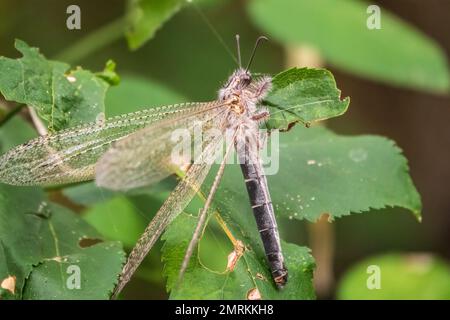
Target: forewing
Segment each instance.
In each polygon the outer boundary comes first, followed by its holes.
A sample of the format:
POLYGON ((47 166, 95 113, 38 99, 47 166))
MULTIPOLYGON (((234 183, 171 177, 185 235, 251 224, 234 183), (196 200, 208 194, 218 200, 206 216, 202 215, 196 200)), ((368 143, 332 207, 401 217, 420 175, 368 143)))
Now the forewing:
MULTIPOLYGON (((162 233, 172 220, 182 212, 199 190, 211 167, 211 162, 205 161, 198 161, 190 166, 184 177, 179 183, 166 200, 155 216, 147 227, 130 254, 121 274, 118 284, 114 292, 114 298, 118 294, 130 279, 134 272, 153 246, 162 233)), ((203 142, 203 148, 200 157, 206 159, 212 154, 219 150, 222 145, 223 135, 216 136, 212 135, 203 142)))
POLYGON ((0 158, 0 182, 15 185, 39 185, 44 186, 90 180, 94 178, 94 167, 99 158, 106 152, 113 142, 121 139, 128 135, 153 123, 167 118, 180 117, 203 109, 210 103, 187 103, 153 108, 112 118, 104 122, 91 123, 62 131, 55 134, 39 137, 12 149, 0 158))
POLYGON ((95 168, 97 185, 114 190, 126 190, 149 185, 155 183, 179 170, 180 164, 189 164, 196 161, 192 146, 200 146, 204 138, 202 132, 212 127, 217 128, 222 127, 227 110, 220 102, 212 102, 204 105, 198 110, 187 115, 169 118, 153 124, 132 134, 117 142, 101 157, 95 168), (184 152, 174 152, 184 144, 184 152))

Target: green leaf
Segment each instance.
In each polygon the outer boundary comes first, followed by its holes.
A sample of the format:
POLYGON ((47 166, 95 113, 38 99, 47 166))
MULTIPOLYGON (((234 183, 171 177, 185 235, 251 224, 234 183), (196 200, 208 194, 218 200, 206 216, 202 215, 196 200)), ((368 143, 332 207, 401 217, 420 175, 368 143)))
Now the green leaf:
MULTIPOLYGON (((392 206, 400 207, 410 210, 420 219, 421 201, 408 173, 407 162, 393 142, 384 138, 375 136, 360 136, 350 137, 337 135, 322 127, 303 128, 298 127, 287 134, 282 134, 278 145, 273 132, 271 144, 278 148, 272 149, 272 166, 265 172, 278 171, 268 176, 269 186, 276 213, 281 217, 304 219, 315 222, 322 214, 327 213, 331 219, 355 213, 392 206)), ((250 289, 257 287, 263 298, 271 299, 280 298, 312 298, 307 289, 311 279, 305 274, 305 270, 312 270, 306 249, 284 244, 283 248, 290 274, 290 280, 285 290, 278 292, 271 282, 260 281, 255 275, 259 273, 266 279, 270 279, 267 266, 240 169, 238 165, 228 164, 225 173, 215 197, 214 203, 234 236, 245 243, 247 250, 234 272, 212 272, 201 263, 196 253, 191 260, 188 270, 181 286, 171 293, 171 298, 206 298, 219 299, 226 298, 243 299, 250 289)), ((197 220, 194 215, 183 214, 168 229, 163 237, 165 241, 163 256, 165 264, 165 274, 168 278, 168 289, 172 290, 188 243, 191 238, 197 220)), ((201 188, 205 193, 212 184, 214 174, 210 174, 201 188)), ((196 212, 203 204, 190 204, 185 212, 191 213, 196 212)))
MULTIPOLYGON (((269 150, 272 157, 264 157, 265 164, 271 161, 270 166, 266 166, 266 173, 275 209, 279 216, 315 221, 324 213, 330 214, 330 219, 347 215, 387 207, 400 207, 409 210, 420 220, 421 202, 420 197, 409 175, 407 162, 393 141, 377 136, 341 136, 319 126, 310 128, 297 127, 288 134, 280 134, 278 145, 273 135, 269 150)), ((216 198, 217 202, 230 213, 235 212, 251 214, 240 168, 235 165, 228 165, 216 198)))
POLYGON ((266 125, 267 128, 285 130, 289 128, 296 122, 301 122, 309 125, 312 122, 324 120, 341 115, 347 110, 350 100, 347 96, 344 100, 340 100, 340 90, 337 89, 333 75, 329 71, 324 69, 293 68, 280 73, 273 78, 273 87, 264 103, 269 106, 270 114, 270 118, 266 125))
POLYGON ((446 300, 450 299, 450 268, 449 264, 439 258, 429 254, 387 254, 366 259, 351 268, 344 276, 339 283, 337 294, 339 299, 398 300, 398 299, 419 300, 446 300), (377 285, 376 278, 379 275, 380 283, 380 288, 378 289, 371 287, 377 285), (367 283, 371 289, 369 289, 367 283))
POLYGON ((249 3, 248 10, 254 22, 272 38, 287 44, 306 45, 312 46, 320 50, 321 55, 331 64, 355 74, 397 85, 437 92, 448 92, 450 85, 448 67, 444 52, 436 43, 421 32, 384 9, 381 10, 381 29, 371 30, 367 28, 367 19, 371 16, 367 12, 368 2, 356 0, 339 1, 331 0, 254 0, 249 3))
MULTIPOLYGON (((246 248, 243 255, 238 261, 234 270, 230 272, 224 268, 219 271, 212 270, 205 265, 209 262, 204 259, 200 260, 197 251, 193 254, 183 280, 176 289, 174 287, 184 255, 196 225, 197 221, 195 216, 183 213, 174 220, 162 237, 165 242, 163 248, 164 274, 167 278, 167 289, 171 292, 170 299, 247 299, 250 292, 257 290, 262 299, 315 299, 312 280, 314 261, 307 248, 283 243, 283 249, 286 259, 286 264, 289 271, 289 281, 283 290, 276 289, 265 261, 265 256, 258 238, 252 236, 259 236, 257 232, 250 232, 251 237, 242 233, 240 229, 252 228, 256 231, 256 226, 250 224, 232 228, 233 235, 245 244, 246 248)), ((222 255, 223 265, 227 265, 227 255, 222 255)), ((215 252, 206 252, 206 256, 210 257, 215 252)))
POLYGON ((22 188, 0 185, 0 257, 0 282, 11 275, 16 278, 15 294, 13 298, 42 299, 72 299, 76 298, 91 299, 107 299, 113 289, 126 257, 119 242, 104 242, 101 238, 100 234, 69 210, 55 204, 47 202, 41 189, 33 188, 22 188), (69 268, 79 268, 80 274, 80 289, 69 289, 67 282, 71 280, 72 273, 69 268))
POLYGON ((79 252, 73 252, 66 256, 62 261, 46 260, 35 267, 27 280, 26 286, 23 295, 23 299, 43 299, 47 300, 54 299, 60 300, 65 299, 77 300, 104 299, 109 299, 118 277, 125 259, 125 255, 122 249, 120 242, 110 242, 106 243, 101 243, 83 249, 79 252), (81 279, 80 289, 68 289, 67 282, 71 282, 70 276, 75 274, 76 271, 71 270, 71 266, 79 267, 81 279))
POLYGON ((35 48, 29 47, 24 41, 16 40, 15 47, 24 55, 18 59, 12 59, 0 56, 0 91, 7 100, 24 103, 35 108, 39 115, 46 123, 50 130, 54 131, 84 123, 94 121, 100 113, 104 113, 104 97, 110 83, 117 81, 117 76, 113 76, 114 72, 114 65, 110 62, 104 72, 96 75, 79 67, 72 69, 67 64, 55 61, 48 60, 35 48))
POLYGON ((131 201, 124 197, 116 197, 106 202, 97 204, 86 211, 83 216, 86 221, 102 234, 105 238, 109 239, 118 240, 122 242, 124 246, 132 248, 136 243, 143 230, 148 222, 149 221, 141 216, 131 201))
POLYGON ((120 79, 119 75, 115 72, 116 64, 114 61, 110 60, 107 61, 104 71, 98 72, 95 75, 100 78, 107 82, 109 85, 114 86, 118 85, 120 83, 120 79))
POLYGON ((163 1, 157 0, 130 0, 128 8, 128 22, 129 26, 126 35, 130 49, 137 49, 153 37, 160 27, 176 13, 180 10, 183 5, 188 1, 184 0, 167 0, 163 1))

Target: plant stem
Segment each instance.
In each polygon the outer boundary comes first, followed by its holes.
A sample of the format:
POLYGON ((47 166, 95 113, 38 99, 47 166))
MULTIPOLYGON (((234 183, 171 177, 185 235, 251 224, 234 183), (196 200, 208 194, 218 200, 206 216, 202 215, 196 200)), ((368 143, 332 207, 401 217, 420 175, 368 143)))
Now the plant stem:
POLYGON ((33 107, 29 107, 28 110, 33 123, 38 133, 42 136, 47 134, 48 132, 47 128, 41 120, 38 115, 36 111, 33 107))
MULTIPOLYGON (((328 221, 328 215, 323 214, 319 220, 313 224, 307 223, 309 242, 317 267, 314 273, 314 285, 318 296, 322 298, 329 298, 334 284, 334 262, 335 244, 334 225, 328 221)), ((313 47, 305 45, 296 45, 286 47, 286 65, 289 67, 303 67, 318 68, 323 67, 324 63, 319 51, 313 47)))
POLYGON ((334 285, 334 263, 335 241, 334 225, 327 219, 329 218, 328 214, 323 214, 316 223, 308 223, 308 231, 309 241, 314 258, 315 258, 317 267, 314 274, 314 284, 317 295, 321 298, 330 298, 331 290, 334 285))
POLYGON ((18 104, 12 109, 7 112, 0 120, 0 127, 7 123, 12 117, 22 110, 22 108, 26 106, 26 104, 18 104))
POLYGON ((54 59, 72 63, 77 62, 96 51, 114 42, 123 36, 125 27, 125 18, 121 17, 103 26, 88 34, 72 45, 65 49, 56 56, 54 59))

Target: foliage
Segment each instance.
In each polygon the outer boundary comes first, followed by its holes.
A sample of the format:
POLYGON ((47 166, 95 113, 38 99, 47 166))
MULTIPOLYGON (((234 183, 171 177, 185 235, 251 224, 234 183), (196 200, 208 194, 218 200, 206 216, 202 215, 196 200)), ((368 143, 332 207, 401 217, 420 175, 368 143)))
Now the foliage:
MULTIPOLYGON (((314 261, 307 248, 291 244, 283 243, 283 250, 286 257, 286 264, 289 270, 289 282, 283 290, 277 290, 273 284, 270 273, 266 266, 265 256, 259 243, 259 236, 257 232, 252 232, 250 228, 256 229, 254 225, 234 225, 232 232, 244 242, 245 250, 242 257, 240 257, 233 271, 227 270, 224 263, 223 269, 215 271, 205 266, 197 253, 193 255, 188 269, 180 285, 174 288, 178 275, 179 269, 197 221, 196 217, 190 214, 182 214, 174 221, 163 236, 165 243, 163 249, 164 274, 167 278, 167 287, 171 292, 171 299, 249 299, 248 295, 254 290, 258 291, 262 299, 315 299, 312 280, 314 261)), ((227 257, 223 256, 222 261, 226 263, 227 257)))
POLYGON ((34 107, 40 116, 46 123, 49 130, 55 131, 87 122, 94 121, 100 113, 104 113, 104 103, 105 93, 110 84, 116 84, 118 79, 114 72, 115 63, 109 62, 104 72, 95 74, 80 68, 71 70, 67 64, 60 62, 47 60, 36 48, 30 48, 25 42, 17 40, 15 46, 23 55, 21 59, 0 58, 0 69, 2 73, 0 80, 0 91, 6 99, 34 107))
POLYGON ((358 0, 337 1, 331 0, 254 0, 249 3, 248 10, 255 23, 272 38, 284 43, 302 45, 308 45, 318 49, 325 60, 336 66, 353 73, 392 84, 438 92, 448 92, 450 87, 449 73, 444 52, 435 42, 385 9, 381 9, 381 30, 371 30, 365 25, 369 16, 367 9, 371 3, 358 0))
MULTIPOLYGON (((279 173, 268 177, 273 200, 278 216, 284 218, 315 221, 323 214, 328 214, 331 220, 337 217, 392 206, 406 208, 420 219, 421 201, 409 175, 407 162, 393 141, 377 136, 341 136, 319 126, 291 128, 296 123, 309 124, 342 115, 348 109, 349 97, 343 99, 332 74, 324 69, 293 68, 273 76, 273 89, 264 102, 273 117, 265 124, 267 129, 279 129, 290 132, 279 134, 279 173)), ((124 261, 122 245, 131 248, 151 215, 141 216, 141 208, 147 212, 155 212, 175 182, 172 178, 154 188, 134 194, 120 194, 97 188, 93 183, 65 188, 61 193, 85 209, 83 220, 65 207, 53 203, 43 189, 11 187, 0 184, 0 270, 1 298, 38 299, 108 298, 124 261), (72 264, 79 265, 83 273, 81 290, 68 290, 66 268, 72 264), (15 275, 14 293, 2 284, 15 275), (88 246, 83 245, 83 239, 90 239, 88 246)), ((179 268, 196 223, 196 213, 204 203, 200 194, 163 234, 162 259, 170 298, 248 299, 251 292, 265 299, 315 299, 312 281, 315 262, 308 248, 281 241, 291 277, 285 289, 278 292, 272 282, 238 166, 229 165, 214 202, 215 214, 211 216, 207 228, 221 245, 221 252, 216 253, 206 233, 191 260, 181 286, 175 287, 179 268), (245 248, 233 271, 226 268, 228 255, 236 249, 237 239, 245 248), (211 263, 205 257, 216 256, 211 263)), ((256 24, 283 42, 315 44, 331 63, 356 73, 397 84, 437 91, 448 90, 448 74, 440 51, 434 44, 391 15, 386 15, 384 21, 387 31, 377 35, 366 30, 362 33, 354 26, 363 18, 355 12, 365 6, 349 0, 343 7, 324 2, 323 11, 311 14, 317 8, 304 1, 250 1, 249 11, 256 24), (391 43, 399 37, 421 45, 409 48, 408 55, 391 43), (351 31, 361 44, 347 56, 349 44, 342 41, 351 31), (327 10, 344 10, 348 17, 342 20, 326 19, 327 10), (336 33, 334 40, 322 33, 328 30, 336 33), (312 25, 323 25, 323 28, 305 28, 312 25), (381 55, 374 47, 383 49, 381 55), (269 11, 273 20, 267 19, 269 11)), ((15 47, 24 55, 20 59, 0 58, 0 91, 7 100, 34 107, 51 132, 92 121, 104 113, 111 116, 159 105, 183 101, 184 97, 159 83, 131 75, 124 75, 120 85, 108 91, 110 85, 119 84, 114 62, 108 62, 104 72, 94 73, 80 68, 72 69, 65 63, 46 59, 39 51, 18 40, 15 47)), ((184 5, 185 1, 173 0, 162 2, 147 0, 136 0, 129 3, 127 40, 131 48, 137 49, 154 36, 156 31, 184 5)), ((35 135, 29 125, 16 116, 0 128, 0 148, 3 152, 35 135)), ((212 181, 211 173, 202 189, 205 194, 212 181)), ((278 142, 273 134, 270 143, 278 142)))
POLYGON ((47 200, 42 190, 35 188, 22 188, 0 185, 0 283, 4 283, 7 278, 14 279, 13 284, 3 288, 0 294, 1 298, 30 299, 104 299, 108 298, 117 280, 117 275, 125 258, 120 242, 104 242, 101 235, 85 222, 68 209, 52 203, 47 200), (70 266, 75 266, 80 269, 80 289, 75 289, 70 286, 72 272, 70 266))
MULTIPOLYGON (((280 145, 279 157, 279 172, 267 176, 275 208, 279 215, 287 218, 304 219, 314 222, 323 214, 328 214, 331 220, 353 213, 366 212, 372 209, 380 209, 387 206, 397 206, 410 210, 420 220, 421 201, 408 173, 407 161, 393 142, 383 137, 371 136, 340 136, 322 127, 304 128, 294 128, 289 134, 280 134, 280 145)), ((248 213, 251 218, 251 210, 247 208, 245 188, 241 180, 241 172, 237 165, 228 165, 227 170, 216 198, 228 212, 248 213)))
POLYGON ((379 299, 390 300, 406 299, 417 300, 435 300, 437 299, 446 300, 450 299, 450 267, 446 262, 439 258, 428 254, 408 254, 392 253, 368 258, 354 266, 344 275, 340 282, 338 290, 338 298, 343 299, 368 299, 375 300, 379 299), (380 285, 379 290, 371 286, 376 285, 376 281, 367 278, 376 276, 375 272, 379 272, 380 280, 380 285), (371 289, 368 288, 367 282, 369 282, 371 289), (373 269, 374 265, 377 269, 373 269))
POLYGON ((347 109, 350 99, 340 100, 340 92, 337 88, 332 74, 328 70, 303 68, 301 69, 293 68, 277 75, 273 80, 273 87, 265 102, 269 107, 271 116, 267 124, 267 129, 275 129, 286 130, 295 123, 299 121, 308 125, 312 122, 324 120, 343 114, 347 109))
POLYGON ((185 0, 169 0, 165 1, 151 0, 133 0, 129 2, 128 9, 128 24, 129 26, 126 35, 130 49, 136 49, 143 45, 147 41, 152 38, 158 29, 182 7, 187 1, 185 0))

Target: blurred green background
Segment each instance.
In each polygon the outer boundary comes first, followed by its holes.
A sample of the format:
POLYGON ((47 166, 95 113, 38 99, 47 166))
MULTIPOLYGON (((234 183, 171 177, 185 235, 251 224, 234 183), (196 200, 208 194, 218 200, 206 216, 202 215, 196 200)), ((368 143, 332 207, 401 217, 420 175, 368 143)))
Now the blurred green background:
MULTIPOLYGON (((113 59, 122 78, 122 84, 109 90, 106 103, 108 116, 129 112, 146 106, 186 101, 214 100, 218 88, 237 65, 209 25, 208 20, 234 54, 234 34, 240 33, 243 59, 247 59, 257 36, 267 34, 271 39, 258 52, 252 68, 254 72, 277 73, 289 65, 307 63, 311 60, 294 59, 298 50, 332 71, 343 96, 351 96, 350 109, 344 116, 328 121, 325 125, 342 134, 380 134, 395 140, 408 158, 412 177, 423 199, 423 221, 419 224, 410 213, 397 209, 385 209, 338 219, 324 229, 315 228, 306 222, 280 221, 284 240, 313 247, 313 255, 320 254, 315 248, 325 248, 324 255, 333 258, 330 262, 318 259, 318 263, 330 264, 321 277, 325 284, 318 292, 318 298, 449 298, 450 220, 450 202, 448 183, 450 179, 450 101, 448 93, 448 71, 445 60, 450 50, 450 2, 443 0, 421 0, 372 1, 382 7, 381 19, 386 35, 376 40, 364 26, 352 33, 352 16, 346 16, 350 9, 340 7, 347 1, 325 1, 331 8, 319 3, 306 5, 312 12, 290 10, 294 13, 302 13, 296 18, 275 10, 268 23, 264 19, 264 6, 246 1, 204 0, 197 6, 187 5, 166 22, 151 41, 132 52, 121 34, 121 23, 113 23, 124 15, 127 2, 120 0, 83 1, 43 0, 38 2, 22 0, 0 0, 0 56, 17 57, 13 39, 18 38, 40 49, 46 56, 93 70, 101 70, 106 60, 113 59), (366 267, 371 264, 378 264, 392 273, 405 275, 394 284, 375 293, 360 289, 365 287, 366 267), (82 30, 67 30, 66 25, 66 9, 72 3, 81 7, 82 30), (395 15, 410 25, 383 22, 385 13, 388 18, 395 15), (373 55, 359 62, 358 54, 365 54, 365 47, 373 55), (424 286, 435 284, 430 294, 423 296, 424 286), (389 28, 397 29, 398 33, 389 34, 389 28), (419 270, 420 277, 409 269, 419 270), (403 62, 404 68, 394 69, 403 62), (82 40, 94 36, 90 41, 82 40)), ((107 194, 104 198, 76 204, 75 209, 108 237, 121 239, 129 249, 160 203, 158 198, 140 195, 110 200, 107 194), (107 220, 95 212, 110 211, 107 220), (131 216, 124 227, 121 215, 131 216), (86 212, 86 204, 97 203, 86 212)), ((154 249, 125 293, 126 298, 166 298, 158 251, 154 249)), ((86 199, 86 195, 72 189, 71 199, 86 199)), ((293 7, 303 2, 288 1, 293 7)))

